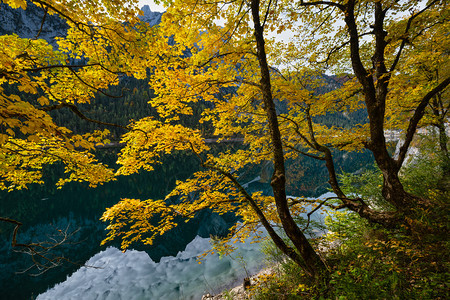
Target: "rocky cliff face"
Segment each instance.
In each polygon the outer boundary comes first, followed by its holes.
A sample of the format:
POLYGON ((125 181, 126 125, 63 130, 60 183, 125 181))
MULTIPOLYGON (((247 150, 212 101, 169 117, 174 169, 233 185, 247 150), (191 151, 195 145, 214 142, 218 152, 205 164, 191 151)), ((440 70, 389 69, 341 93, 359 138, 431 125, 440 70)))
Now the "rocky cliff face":
MULTIPOLYGON (((29 2, 26 10, 20 9, 14 9, 0 1, 0 35, 11 34, 16 34, 23 38, 41 38, 47 40, 51 45, 56 45, 55 37, 60 37, 65 36, 68 28, 67 22, 55 15, 45 15, 44 10, 37 6, 29 2)), ((151 27, 161 22, 162 13, 158 12, 152 12, 149 6, 147 4, 141 8, 144 14, 138 17, 144 22, 147 22, 151 27)))
POLYGON ((164 13, 158 12, 152 12, 149 6, 148 5, 144 5, 141 9, 142 10, 144 14, 139 16, 140 20, 144 22, 146 22, 151 26, 153 26, 158 24, 161 22, 161 18, 163 14, 164 13))
POLYGON ((44 10, 29 2, 26 11, 20 8, 14 9, 4 3, 0 3, 0 35, 11 34, 16 34, 23 38, 41 38, 46 40, 51 44, 56 45, 55 37, 65 36, 68 26, 65 21, 55 15, 45 15, 44 10))

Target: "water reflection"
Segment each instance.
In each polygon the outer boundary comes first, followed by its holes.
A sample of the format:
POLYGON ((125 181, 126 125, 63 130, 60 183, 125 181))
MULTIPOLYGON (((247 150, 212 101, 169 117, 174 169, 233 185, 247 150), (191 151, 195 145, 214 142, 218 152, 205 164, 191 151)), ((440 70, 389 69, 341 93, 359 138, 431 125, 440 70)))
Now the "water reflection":
MULTIPOLYGON (((59 230, 67 228, 68 232, 79 230, 73 237, 70 244, 65 245, 56 250, 55 255, 66 257, 77 264, 66 264, 60 268, 51 270, 39 277, 33 277, 26 274, 16 274, 16 272, 28 268, 32 263, 31 258, 25 255, 13 252, 10 245, 10 240, 13 227, 8 224, 0 224, 0 289, 2 293, 2 299, 29 299, 46 290, 57 282, 65 280, 66 276, 77 269, 92 256, 105 248, 99 246, 106 234, 104 224, 98 220, 106 208, 113 205, 124 197, 145 199, 152 198, 162 198, 174 185, 176 180, 184 180, 199 168, 195 158, 180 154, 168 158, 164 164, 156 166, 154 172, 144 172, 131 176, 119 178, 116 182, 108 183, 95 189, 89 189, 86 185, 73 183, 69 184, 59 191, 53 185, 62 170, 48 170, 48 177, 45 186, 32 186, 29 190, 6 193, 0 193, 0 215, 11 217, 24 223, 19 232, 18 242, 24 243, 48 240, 51 235, 59 230)), ((133 248, 140 250, 145 250, 154 261, 158 261, 162 256, 175 255, 184 248, 197 235, 209 237, 209 234, 224 234, 229 226, 234 221, 232 216, 213 216, 207 212, 202 212, 191 222, 182 224, 171 232, 155 241, 155 247, 144 247, 137 245, 133 248)), ((113 160, 112 155, 103 159, 113 160)))
MULTIPOLYGON (((2 299, 28 299, 45 291, 56 283, 63 281, 89 259, 106 248, 98 246, 106 234, 105 225, 98 220, 106 208, 112 206, 122 198, 159 199, 163 197, 173 188, 176 180, 184 180, 199 168, 197 158, 184 154, 177 154, 167 158, 163 165, 155 165, 155 170, 121 178, 92 190, 81 184, 69 184, 59 191, 54 187, 55 179, 62 175, 62 170, 52 169, 47 170, 47 181, 45 185, 31 187, 26 191, 6 193, 0 193, 0 216, 10 217, 23 222, 24 226, 20 229, 19 242, 40 241, 44 240, 56 230, 67 227, 69 231, 80 230, 74 235, 73 244, 62 246, 57 254, 62 255, 79 264, 67 264, 60 268, 51 270, 40 277, 32 277, 26 274, 14 274, 30 266, 31 262, 29 257, 11 251, 10 240, 13 227, 7 224, 0 224, 0 287, 2 299)), ((153 247, 133 246, 137 250, 144 250, 156 264, 163 256, 176 256, 179 251, 183 251, 188 243, 197 236, 206 237, 224 234, 236 218, 231 215, 212 215, 207 210, 198 214, 196 218, 188 223, 183 223, 174 229, 156 240, 153 247)), ((326 170, 317 161, 297 160, 293 162, 287 162, 288 175, 293 179, 288 182, 288 193, 295 195, 317 196, 327 191, 326 170)), ((247 174, 242 174, 241 180, 250 191, 260 190, 270 194, 270 163, 252 168, 246 168, 247 174)), ((337 168, 351 173, 372 162, 372 157, 365 152, 351 155, 336 155, 337 168)), ((104 151, 103 161, 113 163, 114 153, 104 151)))

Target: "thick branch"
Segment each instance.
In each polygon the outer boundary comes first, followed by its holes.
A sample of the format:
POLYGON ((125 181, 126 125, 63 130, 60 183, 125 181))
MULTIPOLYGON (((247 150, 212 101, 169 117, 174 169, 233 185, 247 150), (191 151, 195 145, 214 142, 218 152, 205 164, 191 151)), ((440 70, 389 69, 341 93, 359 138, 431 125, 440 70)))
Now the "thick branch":
POLYGON ((337 179, 333 158, 331 150, 327 147, 318 143, 314 137, 314 131, 312 125, 312 120, 308 110, 306 111, 307 120, 312 142, 315 150, 322 152, 324 155, 324 159, 326 162, 326 166, 329 176, 329 181, 328 181, 337 197, 342 201, 343 205, 338 207, 338 209, 345 207, 357 213, 362 217, 372 222, 380 224, 388 228, 398 226, 398 221, 400 217, 397 212, 383 212, 377 211, 369 207, 361 198, 353 199, 348 198, 342 190, 337 179))
POLYGON ((345 6, 339 3, 337 3, 329 1, 314 1, 306 2, 302 0, 300 2, 301 7, 302 6, 315 6, 322 5, 333 6, 338 8, 342 11, 345 11, 345 6))
POLYGON ((345 7, 345 20, 350 38, 350 50, 352 66, 356 76, 363 86, 365 94, 375 94, 373 81, 368 72, 364 67, 361 58, 360 53, 359 36, 358 32, 355 18, 354 11, 355 0, 350 0, 345 7))
MULTIPOLYGON (((329 182, 335 194, 340 198, 345 199, 347 198, 341 189, 338 182, 334 165, 332 154, 329 148, 318 143, 315 137, 311 116, 309 112, 309 106, 305 112, 307 120, 309 132, 314 149, 323 153, 324 155, 324 160, 326 161, 326 165, 329 175, 329 182)), ((343 202, 348 204, 345 201, 343 202)))
POLYGON ((396 162, 398 169, 402 165, 417 128, 418 123, 422 118, 425 112, 425 110, 430 100, 437 94, 443 91, 450 83, 450 77, 447 78, 425 95, 420 102, 415 111, 414 114, 410 120, 408 128, 406 132, 405 141, 401 147, 399 153, 398 158, 396 162))
POLYGON ((387 87, 389 80, 389 76, 386 75, 387 71, 385 63, 385 50, 387 43, 385 40, 387 33, 384 29, 384 22, 386 15, 386 10, 383 10, 381 2, 375 2, 375 10, 374 14, 375 20, 374 24, 373 29, 375 36, 375 45, 374 54, 372 58, 373 67, 375 72, 377 83, 376 90, 377 88, 377 97, 379 98, 386 93, 387 93, 387 87))
MULTIPOLYGON (((228 178, 238 189, 241 194, 243 195, 247 202, 251 207, 258 217, 261 223, 267 231, 269 235, 277 246, 286 254, 292 259, 297 262, 298 261, 300 262, 295 251, 284 242, 281 238, 275 231, 256 202, 255 201, 242 186, 231 173, 227 172, 222 169, 212 165, 203 163, 201 164, 205 167, 216 171, 228 178)), ((301 265, 305 265, 302 262, 301 265)))

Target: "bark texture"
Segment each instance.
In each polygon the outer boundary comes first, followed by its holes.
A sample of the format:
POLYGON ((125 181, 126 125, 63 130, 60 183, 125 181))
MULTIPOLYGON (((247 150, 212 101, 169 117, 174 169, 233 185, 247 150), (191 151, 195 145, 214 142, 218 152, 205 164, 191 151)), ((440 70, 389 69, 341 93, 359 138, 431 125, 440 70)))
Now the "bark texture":
POLYGON ((251 10, 254 26, 254 31, 261 76, 260 85, 264 106, 266 113, 271 137, 274 167, 274 170, 271 182, 278 214, 284 230, 286 234, 293 243, 304 262, 304 267, 306 272, 317 281, 321 280, 327 272, 325 264, 317 254, 303 233, 297 225, 290 212, 288 203, 286 196, 285 183, 286 183, 283 147, 279 128, 277 115, 271 89, 271 82, 269 68, 265 51, 264 30, 259 16, 260 10, 260 4, 259 0, 253 0, 251 3, 251 10))

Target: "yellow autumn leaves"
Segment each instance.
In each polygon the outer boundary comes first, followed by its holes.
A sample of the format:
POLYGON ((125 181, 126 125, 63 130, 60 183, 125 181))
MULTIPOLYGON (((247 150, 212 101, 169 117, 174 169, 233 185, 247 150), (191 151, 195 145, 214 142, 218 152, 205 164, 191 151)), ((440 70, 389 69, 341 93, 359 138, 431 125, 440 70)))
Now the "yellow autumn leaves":
MULTIPOLYGON (((0 36, 0 188, 11 190, 42 182, 42 166, 63 162, 67 174, 57 185, 72 181, 86 181, 92 186, 113 180, 114 176, 135 174, 141 169, 151 171, 163 156, 180 151, 191 152, 204 168, 185 181, 179 182, 166 199, 152 200, 125 199, 106 211, 102 219, 110 223, 107 241, 120 237, 123 249, 140 240, 151 244, 155 237, 176 226, 175 216, 191 219, 199 210, 208 209, 221 214, 232 212, 241 217, 243 225, 237 234, 244 238, 257 228, 258 220, 240 186, 229 178, 237 179, 248 167, 272 160, 272 143, 262 95, 260 69, 249 5, 244 1, 162 1, 170 5, 159 26, 152 28, 138 23, 135 1, 30 1, 65 19, 69 28, 67 36, 56 39, 57 48, 40 39, 24 39, 14 35, 0 36), (148 103, 159 115, 131 121, 121 140, 125 145, 118 157, 119 168, 117 172, 98 162, 92 153, 95 146, 108 143, 107 131, 78 135, 54 123, 48 112, 68 104, 89 104, 96 94, 103 93, 111 86, 118 84, 122 75, 147 78, 156 95, 148 103), (213 137, 220 141, 232 138, 243 142, 243 148, 213 154, 200 130, 181 122, 194 116, 210 126, 213 137), (169 197, 178 198, 177 203, 165 203, 169 197)), ((278 120, 285 156, 294 159, 300 152, 321 157, 320 145, 346 151, 360 151, 370 142, 368 124, 328 125, 321 122, 319 118, 331 114, 347 115, 365 108, 361 85, 352 74, 349 56, 347 28, 335 21, 344 15, 338 10, 307 9, 297 1, 260 1, 261 15, 267 34, 291 32, 291 41, 279 41, 266 37, 265 44, 270 70, 271 93, 278 112, 278 120), (330 90, 325 89, 323 73, 334 73, 339 82, 330 90), (314 91, 323 88, 321 94, 314 91)), ((403 35, 408 25, 407 18, 394 16, 398 13, 414 8, 414 0, 400 4, 390 1, 382 1, 392 12, 385 25, 387 31, 385 57, 390 64, 395 63, 399 47, 406 47, 399 64, 388 75, 391 79, 385 110, 384 127, 391 129, 403 129, 419 99, 448 74, 448 9, 430 9, 416 18, 410 36, 403 35)), ((361 64, 374 75, 371 57, 373 42, 369 15, 375 4, 371 1, 363 1, 358 7, 357 26, 361 31, 361 64)), ((279 222, 272 197, 253 192, 250 196, 272 224, 279 222)), ((429 112, 423 120, 424 125, 443 117, 448 106, 448 94, 433 106, 439 113, 429 112)), ((3 1, 13 8, 26 8, 26 1, 3 1)), ((299 205, 291 209, 295 217, 303 212, 299 205)), ((329 3, 335 6, 344 5, 337 1, 329 3)), ((373 77, 375 84, 382 79, 373 77)))
MULTIPOLYGON (((114 171, 98 161, 91 152, 95 147, 109 142, 107 136, 109 131, 97 131, 81 135, 75 134, 61 124, 56 124, 49 113, 68 104, 90 103, 92 98, 112 85, 117 85, 119 72, 132 74, 131 68, 135 49, 129 44, 136 43, 141 33, 124 25, 122 21, 127 20, 129 25, 137 29, 137 9, 127 1, 94 1, 89 3, 77 1, 2 1, 13 8, 42 10, 42 14, 58 15, 69 28, 65 37, 57 37, 54 45, 40 38, 40 28, 33 28, 36 34, 35 38, 23 38, 14 33, 0 36, 0 188, 10 190, 26 188, 30 183, 42 183, 43 177, 42 168, 48 164, 63 163, 66 175, 56 183, 59 187, 70 181, 88 182, 91 187, 114 179, 114 171)), ((42 27, 48 25, 43 18, 42 27)), ((78 117, 74 112, 74 118, 78 117)))

